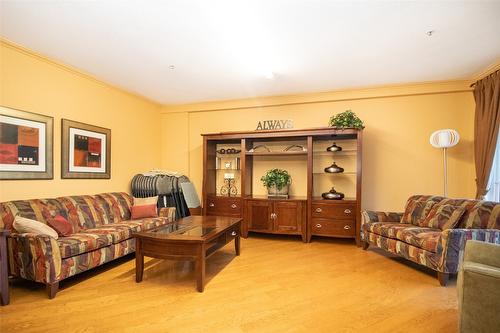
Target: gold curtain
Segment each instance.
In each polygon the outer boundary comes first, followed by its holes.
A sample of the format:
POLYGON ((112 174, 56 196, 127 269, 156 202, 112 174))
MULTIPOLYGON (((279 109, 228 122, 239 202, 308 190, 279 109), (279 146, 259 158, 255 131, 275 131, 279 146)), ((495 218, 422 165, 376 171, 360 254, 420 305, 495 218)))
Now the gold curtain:
POLYGON ((500 114, 500 71, 497 71, 479 81, 475 84, 474 92, 474 96, 476 104, 475 112, 474 135, 474 139, 476 178, 476 185, 477 187, 476 198, 482 199, 487 192, 487 187, 495 152, 499 132, 500 114))

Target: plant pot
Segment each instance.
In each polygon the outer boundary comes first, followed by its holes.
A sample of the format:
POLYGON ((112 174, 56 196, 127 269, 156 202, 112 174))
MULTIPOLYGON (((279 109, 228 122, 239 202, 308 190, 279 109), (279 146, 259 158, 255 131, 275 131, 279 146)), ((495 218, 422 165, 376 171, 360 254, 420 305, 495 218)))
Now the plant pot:
POLYGON ((267 186, 268 193, 268 197, 283 198, 288 198, 289 189, 289 185, 284 185, 279 191, 276 186, 268 187, 267 186))

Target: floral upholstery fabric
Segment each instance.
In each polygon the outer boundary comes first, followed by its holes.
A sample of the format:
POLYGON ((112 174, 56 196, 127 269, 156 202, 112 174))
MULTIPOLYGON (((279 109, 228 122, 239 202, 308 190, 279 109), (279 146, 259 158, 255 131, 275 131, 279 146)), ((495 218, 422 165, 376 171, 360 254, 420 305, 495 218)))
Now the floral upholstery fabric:
POLYGON ((98 202, 93 196, 84 195, 80 196, 59 197, 58 199, 65 207, 68 213, 68 220, 79 227, 73 230, 78 231, 95 227, 98 225, 108 224, 109 222, 108 218, 105 213, 105 209, 103 207, 103 202, 98 203, 98 202))
POLYGON ((115 192, 113 193, 106 193, 98 194, 94 196, 104 201, 110 207, 112 211, 112 215, 115 223, 126 220, 130 220, 131 216, 130 210, 133 203, 133 198, 126 193, 120 192, 115 192))
POLYGON ((397 235, 397 232, 403 229, 410 228, 415 226, 411 224, 390 222, 375 222, 363 224, 362 228, 364 228, 368 231, 385 237, 392 238, 396 239, 397 235))
POLYGON ((461 218, 465 212, 465 208, 451 205, 449 204, 440 204, 434 206, 429 213, 425 219, 419 225, 423 227, 436 228, 442 230, 449 229, 457 226, 461 218))
POLYGON ((407 223, 415 225, 419 225, 426 217, 436 202, 432 201, 409 201, 405 209, 405 211, 401 220, 401 223, 407 223))
POLYGON ((373 211, 366 210, 362 212, 362 217, 365 221, 376 222, 400 222, 403 215, 403 213, 391 212, 389 212, 373 211))
POLYGON ((112 236, 105 234, 91 233, 86 230, 85 229, 85 233, 79 233, 73 234, 68 237, 61 237, 57 239, 57 243, 59 247, 62 258, 66 258, 101 248, 112 244, 112 236))
POLYGON ((487 228, 496 229, 500 229, 500 205, 499 203, 484 201, 479 201, 470 211, 470 212, 463 224, 463 227, 469 229, 482 229, 487 228))
POLYGON ((405 228, 398 231, 395 238, 406 243, 425 250, 431 252, 436 253, 438 245, 441 235, 441 230, 437 229, 425 228, 412 226, 414 227, 405 228))

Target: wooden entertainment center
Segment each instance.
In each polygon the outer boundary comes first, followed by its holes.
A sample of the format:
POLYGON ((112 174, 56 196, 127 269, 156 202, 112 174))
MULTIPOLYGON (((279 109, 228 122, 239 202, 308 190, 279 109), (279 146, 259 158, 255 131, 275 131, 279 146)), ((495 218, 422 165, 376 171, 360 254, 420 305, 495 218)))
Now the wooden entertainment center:
POLYGON ((313 236, 353 238, 359 246, 362 176, 362 130, 349 129, 341 130, 330 128, 313 128, 311 129, 293 129, 269 131, 230 132, 203 134, 203 215, 223 215, 243 218, 242 231, 243 237, 247 237, 249 232, 300 235, 304 242, 309 242, 313 236), (260 183, 260 177, 269 169, 275 168, 286 169, 292 176, 289 198, 268 198, 265 187, 260 183), (341 200, 322 199, 321 193, 329 191, 333 185, 337 191, 345 193, 345 198, 341 200), (344 168, 344 172, 328 173, 323 170, 333 162, 344 168), (342 147, 341 151, 331 152, 326 150, 333 142, 342 147))

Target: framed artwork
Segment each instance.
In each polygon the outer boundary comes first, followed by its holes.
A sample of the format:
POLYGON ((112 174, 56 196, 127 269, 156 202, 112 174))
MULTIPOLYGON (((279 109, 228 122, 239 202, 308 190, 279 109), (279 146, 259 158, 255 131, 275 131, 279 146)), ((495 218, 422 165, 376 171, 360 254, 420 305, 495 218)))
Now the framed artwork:
POLYGON ((71 179, 109 179, 111 175, 111 130, 104 128, 65 119, 62 119, 62 157, 61 166, 62 178, 71 179))
POLYGON ((4 180, 13 179, 53 179, 53 118, 51 117, 6 107, 0 105, 0 179, 4 180))

